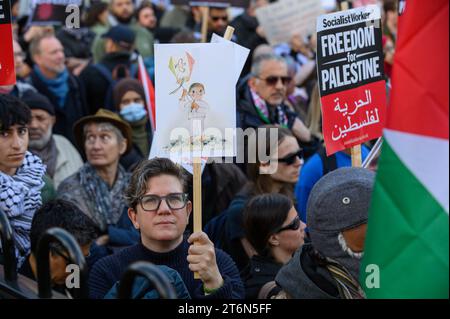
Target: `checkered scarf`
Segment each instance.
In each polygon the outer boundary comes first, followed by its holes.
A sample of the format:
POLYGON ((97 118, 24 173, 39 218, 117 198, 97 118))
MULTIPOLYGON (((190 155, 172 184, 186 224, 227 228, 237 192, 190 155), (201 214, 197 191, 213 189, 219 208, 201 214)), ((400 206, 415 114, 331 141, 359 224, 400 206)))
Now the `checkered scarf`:
POLYGON ((23 163, 18 169, 15 175, 10 176, 0 172, 0 208, 7 216, 13 230, 16 249, 16 255, 18 259, 18 267, 20 267, 28 254, 30 249, 30 242, 29 235, 31 227, 31 223, 34 213, 42 205, 41 190, 44 185, 43 179, 46 169, 40 158, 27 151, 23 163))

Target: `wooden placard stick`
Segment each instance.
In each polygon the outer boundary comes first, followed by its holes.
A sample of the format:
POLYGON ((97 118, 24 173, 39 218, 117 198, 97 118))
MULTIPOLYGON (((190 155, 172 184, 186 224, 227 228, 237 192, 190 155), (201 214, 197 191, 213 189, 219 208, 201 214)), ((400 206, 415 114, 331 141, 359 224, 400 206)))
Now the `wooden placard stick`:
POLYGON ((361 167, 362 165, 362 164, 361 145, 357 145, 351 148, 351 155, 352 167, 361 167))
POLYGON ((206 7, 202 7, 202 17, 201 36, 201 41, 202 43, 206 43, 207 41, 208 30, 209 14, 209 8, 208 6, 206 7))
MULTIPOLYGON (((194 232, 202 231, 202 187, 201 174, 202 176, 201 167, 201 157, 195 156, 193 159, 193 207, 193 228, 194 232)), ((197 127, 193 128, 194 137, 200 138, 200 145, 202 145, 201 140, 202 132, 203 128, 199 124, 198 122, 197 127)), ((230 41, 234 32, 233 27, 228 26, 225 32, 224 38, 230 41)), ((194 272, 194 279, 200 279, 199 273, 194 272)))
MULTIPOLYGON (((352 167, 361 167, 362 165, 361 145, 357 145, 351 148, 351 155, 352 167)), ((347 1, 342 1, 340 4, 340 10, 344 11, 349 9, 349 2, 347 1)))

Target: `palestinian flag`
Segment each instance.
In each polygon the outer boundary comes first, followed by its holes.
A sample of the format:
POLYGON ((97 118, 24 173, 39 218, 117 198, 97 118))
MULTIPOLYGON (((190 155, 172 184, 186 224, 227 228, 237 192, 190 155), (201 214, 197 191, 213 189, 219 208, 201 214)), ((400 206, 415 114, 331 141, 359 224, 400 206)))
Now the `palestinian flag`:
POLYGON ((449 298, 449 24, 449 0, 408 0, 400 2, 401 15, 399 19, 398 39, 392 79, 392 95, 384 134, 385 140, 380 159, 369 216, 368 228, 365 245, 365 255, 362 264, 360 282, 369 298, 449 298), (379 269, 379 282, 372 276, 377 273, 373 269, 379 269))

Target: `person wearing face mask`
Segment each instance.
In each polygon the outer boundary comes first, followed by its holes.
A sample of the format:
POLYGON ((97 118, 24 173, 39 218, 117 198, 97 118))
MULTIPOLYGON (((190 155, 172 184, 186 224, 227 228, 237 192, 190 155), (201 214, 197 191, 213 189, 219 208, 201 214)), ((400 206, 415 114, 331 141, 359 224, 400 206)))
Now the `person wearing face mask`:
POLYGON ((368 213, 374 181, 375 173, 367 169, 354 167, 338 169, 324 176, 313 188, 308 202, 307 211, 308 228, 311 240, 311 244, 306 244, 298 250, 288 264, 282 267, 278 273, 275 280, 288 298, 299 299, 355 299, 366 298, 358 282, 361 260, 364 253, 364 243, 367 227, 368 213))
POLYGON ((147 158, 149 154, 152 137, 150 125, 146 110, 145 94, 143 88, 139 81, 131 78, 126 78, 119 81, 113 89, 113 101, 115 109, 120 115, 132 128, 132 137, 134 145, 145 158, 147 158))

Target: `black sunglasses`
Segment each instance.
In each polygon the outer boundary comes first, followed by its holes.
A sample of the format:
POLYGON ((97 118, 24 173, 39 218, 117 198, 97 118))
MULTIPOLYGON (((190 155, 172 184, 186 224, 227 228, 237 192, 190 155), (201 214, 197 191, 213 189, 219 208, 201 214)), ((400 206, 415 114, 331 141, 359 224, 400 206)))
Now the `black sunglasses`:
POLYGON ((222 20, 223 21, 228 21, 228 17, 223 16, 219 17, 215 16, 217 17, 212 17, 210 18, 214 21, 222 20))
POLYGON ((267 85, 271 86, 275 86, 278 82, 280 79, 283 85, 286 85, 292 81, 292 77, 286 76, 269 76, 265 78, 263 78, 257 77, 260 79, 266 82, 267 85))
POLYGON ((284 164, 290 165, 294 164, 297 158, 302 159, 304 158, 304 154, 303 150, 300 150, 296 153, 288 155, 286 157, 276 160, 279 162, 286 163, 284 164))
POLYGON ((298 230, 300 227, 301 221, 300 223, 300 219, 297 215, 297 217, 295 217, 293 221, 287 225, 278 229, 276 232, 277 233, 279 233, 286 230, 298 230))

